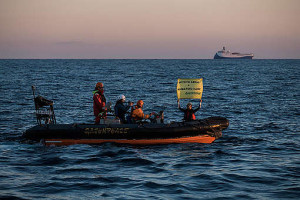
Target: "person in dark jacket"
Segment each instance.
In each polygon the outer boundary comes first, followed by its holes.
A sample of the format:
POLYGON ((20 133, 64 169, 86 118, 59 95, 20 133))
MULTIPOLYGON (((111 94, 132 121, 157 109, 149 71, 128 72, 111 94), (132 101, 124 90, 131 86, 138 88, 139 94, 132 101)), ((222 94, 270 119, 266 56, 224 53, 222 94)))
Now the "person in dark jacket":
POLYGON ((95 120, 95 124, 99 124, 101 118, 104 119, 106 118, 106 109, 105 107, 106 103, 106 99, 104 95, 103 83, 99 82, 96 85, 95 89, 93 92, 93 105, 95 120))
POLYGON ((118 117, 120 119, 121 123, 126 123, 125 115, 129 109, 131 106, 132 108, 133 102, 129 102, 129 103, 126 107, 124 104, 126 99, 124 95, 120 95, 118 98, 118 99, 114 108, 116 117, 118 117))
POLYGON ((178 105, 179 111, 180 109, 183 113, 184 111, 184 121, 191 121, 196 120, 195 114, 201 107, 202 100, 200 100, 199 107, 194 110, 193 108, 192 110, 192 103, 189 102, 187 105, 187 109, 184 109, 180 107, 180 104, 178 99, 178 105))

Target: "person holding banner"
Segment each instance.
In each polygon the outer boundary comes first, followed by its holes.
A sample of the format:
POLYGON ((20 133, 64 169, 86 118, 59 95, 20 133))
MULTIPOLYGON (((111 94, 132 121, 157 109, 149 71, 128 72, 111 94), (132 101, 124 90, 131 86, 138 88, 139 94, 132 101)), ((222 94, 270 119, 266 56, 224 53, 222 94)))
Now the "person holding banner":
POLYGON ((201 78, 199 79, 178 79, 177 86, 178 108, 183 112, 184 112, 184 120, 187 121, 191 121, 196 119, 195 114, 201 107, 202 100, 203 86, 203 79, 201 78), (192 110, 192 104, 190 103, 187 104, 187 109, 184 109, 180 107, 180 102, 179 104, 180 99, 200 99, 199 107, 194 110, 193 108, 192 110))
POLYGON ((191 121, 196 120, 195 114, 201 107, 202 99, 200 99, 199 107, 194 110, 193 108, 192 110, 192 104, 190 101, 187 105, 187 109, 184 109, 180 107, 179 98, 178 100, 178 105, 179 111, 180 109, 183 113, 184 111, 184 121, 191 121))

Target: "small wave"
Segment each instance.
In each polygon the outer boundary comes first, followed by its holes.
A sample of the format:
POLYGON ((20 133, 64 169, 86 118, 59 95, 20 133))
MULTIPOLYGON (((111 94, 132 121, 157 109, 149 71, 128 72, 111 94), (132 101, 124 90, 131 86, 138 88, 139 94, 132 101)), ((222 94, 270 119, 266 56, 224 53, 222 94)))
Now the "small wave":
POLYGON ((14 195, 8 195, 10 194, 6 195, 0 195, 0 199, 3 200, 28 200, 25 198, 18 197, 14 195))
POLYGON ((274 129, 278 129, 282 128, 280 127, 276 124, 272 122, 264 124, 263 124, 260 126, 256 126, 255 129, 258 130, 266 130, 274 129))
POLYGON ((148 181, 144 183, 143 182, 143 187, 151 189, 155 189, 162 192, 167 193, 180 194, 185 193, 184 187, 180 184, 176 183, 173 184, 169 183, 156 182, 152 181, 148 181))
POLYGON ((58 157, 45 157, 47 158, 42 158, 34 161, 33 163, 32 161, 32 165, 37 166, 42 166, 57 165, 63 164, 65 161, 66 160, 58 157))
MULTIPOLYGON (((261 177, 255 176, 253 174, 249 173, 247 176, 243 174, 232 173, 227 173, 222 176, 226 177, 229 180, 233 182, 241 182, 241 181, 249 184, 251 183, 258 184, 277 185, 278 183, 272 179, 272 177, 265 176, 261 177)), ((240 172, 242 173, 242 171, 240 172)))
POLYGON ((88 158, 78 159, 74 162, 77 164, 86 163, 93 163, 98 161, 101 159, 98 157, 86 157, 88 158))
POLYGON ((98 181, 106 183, 116 183, 121 184, 128 183, 132 182, 132 179, 126 177, 116 176, 99 175, 98 175, 96 175, 93 179, 94 181, 98 181))
POLYGON ((138 158, 124 158, 126 159, 121 159, 116 161, 128 166, 146 166, 154 164, 155 163, 151 161, 146 159, 138 158))
POLYGON ((81 166, 76 167, 78 168, 73 167, 71 168, 67 167, 69 168, 60 169, 56 170, 57 175, 58 174, 71 173, 76 172, 74 173, 78 172, 82 172, 80 173, 85 172, 91 172, 92 170, 88 168, 85 168, 81 166))

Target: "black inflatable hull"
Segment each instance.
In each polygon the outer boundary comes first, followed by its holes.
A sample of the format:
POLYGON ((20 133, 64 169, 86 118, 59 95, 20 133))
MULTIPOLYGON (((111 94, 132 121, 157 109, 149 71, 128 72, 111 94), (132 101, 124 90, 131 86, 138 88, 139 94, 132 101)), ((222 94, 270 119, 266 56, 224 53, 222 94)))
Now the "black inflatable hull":
POLYGON ((23 135, 24 138, 36 141, 43 141, 47 145, 58 145, 81 144, 95 144, 107 142, 111 142, 131 144, 157 144, 180 143, 188 143, 192 142, 201 143, 210 143, 222 136, 221 131, 225 129, 229 126, 229 122, 226 118, 220 117, 211 117, 206 119, 191 121, 193 122, 177 122, 169 124, 103 124, 99 125, 89 124, 60 124, 38 125, 27 130, 23 135))

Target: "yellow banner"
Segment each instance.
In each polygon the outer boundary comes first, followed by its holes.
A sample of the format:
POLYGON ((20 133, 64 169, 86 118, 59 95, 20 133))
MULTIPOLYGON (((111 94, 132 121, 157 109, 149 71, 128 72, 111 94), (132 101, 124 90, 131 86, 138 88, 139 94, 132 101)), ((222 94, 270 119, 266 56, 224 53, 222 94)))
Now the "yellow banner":
POLYGON ((177 95, 178 99, 200 99, 202 98, 203 88, 203 80, 202 78, 200 79, 178 79, 177 88, 177 95))

